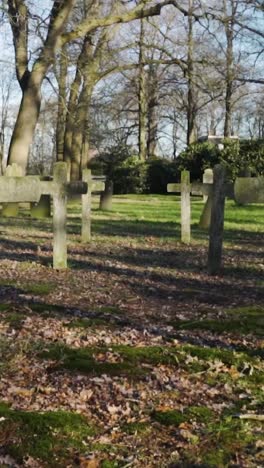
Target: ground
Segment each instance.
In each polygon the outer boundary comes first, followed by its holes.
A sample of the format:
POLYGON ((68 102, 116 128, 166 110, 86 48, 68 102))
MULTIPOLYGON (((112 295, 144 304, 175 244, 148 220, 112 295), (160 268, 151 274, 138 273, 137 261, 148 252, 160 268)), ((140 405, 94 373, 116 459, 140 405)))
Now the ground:
POLYGON ((227 203, 223 268, 218 276, 208 276, 206 267, 208 235, 196 227, 203 202, 193 200, 192 244, 186 247, 179 242, 179 202, 176 196, 120 196, 114 198, 113 211, 107 212, 97 211, 98 199, 94 201, 92 243, 85 245, 80 244, 80 207, 77 201, 69 203, 69 270, 55 272, 52 268, 52 237, 50 220, 31 220, 25 207, 20 218, 0 219, 0 296, 0 466, 113 468, 118 467, 264 467, 263 405, 264 375, 263 355, 264 317, 264 279, 263 206, 236 207, 232 201, 227 203))

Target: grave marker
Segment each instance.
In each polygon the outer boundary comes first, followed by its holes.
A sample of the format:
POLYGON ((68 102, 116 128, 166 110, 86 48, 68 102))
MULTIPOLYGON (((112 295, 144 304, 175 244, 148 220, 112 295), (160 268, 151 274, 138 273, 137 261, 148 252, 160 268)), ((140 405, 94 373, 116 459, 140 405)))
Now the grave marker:
POLYGON ((67 268, 67 242, 66 229, 67 207, 67 195, 65 187, 67 182, 67 166, 64 162, 59 162, 54 165, 54 178, 52 183, 54 188, 53 197, 53 234, 54 238, 53 251, 53 267, 56 269, 60 269, 67 268))
POLYGON ((219 164, 214 167, 214 180, 212 198, 212 208, 209 239, 208 264, 208 272, 212 275, 217 274, 221 266, 222 252, 223 237, 224 227, 224 213, 226 192, 225 188, 226 176, 226 171, 224 167, 219 164))
POLYGON ((264 176, 254 177, 255 178, 247 177, 240 177, 235 180, 234 189, 234 195, 235 201, 239 204, 262 203, 264 203, 264 176))
MULTIPOLYGON (((228 197, 239 203, 264 203, 264 176, 253 178, 237 178, 235 183, 226 181, 226 171, 223 165, 216 165, 213 171, 213 184, 207 183, 203 184, 194 182, 189 187, 189 194, 199 195, 203 194, 208 196, 201 218, 206 217, 207 224, 210 216, 209 246, 208 257, 208 270, 209 274, 216 274, 220 269, 221 265, 224 223, 224 214, 225 198, 228 197)), ((183 184, 168 184, 167 187, 168 192, 180 193, 184 193, 183 184)))
POLYGON ((53 257, 53 267, 59 269, 67 267, 67 251, 66 228, 67 202, 67 195, 75 193, 83 194, 87 192, 87 182, 79 182, 67 183, 67 164, 63 162, 54 164, 54 176, 52 181, 41 181, 38 176, 1 176, 0 181, 0 202, 12 203, 25 202, 39 202, 42 195, 49 195, 53 197, 53 226, 54 234, 53 257))
POLYGON ((181 183, 176 184, 172 183, 167 185, 167 191, 170 193, 181 193, 181 241, 184 243, 190 243, 191 237, 191 212, 190 195, 191 191, 190 176, 190 171, 181 171, 181 183))
MULTIPOLYGON (((203 174, 203 184, 213 184, 213 169, 209 168, 206 168, 203 174)), ((206 204, 207 198, 208 200, 208 195, 203 195, 203 199, 206 204)))

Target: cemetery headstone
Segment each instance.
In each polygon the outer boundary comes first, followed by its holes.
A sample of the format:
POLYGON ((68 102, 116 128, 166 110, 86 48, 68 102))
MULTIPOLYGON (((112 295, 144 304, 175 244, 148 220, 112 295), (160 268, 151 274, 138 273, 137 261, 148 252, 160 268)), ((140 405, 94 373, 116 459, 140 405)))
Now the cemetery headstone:
POLYGON ((264 203, 264 179, 263 175, 258 177, 240 177, 235 180, 234 189, 234 195, 235 201, 239 204, 264 203))
POLYGON ((190 195, 192 187, 190 183, 190 171, 181 171, 181 183, 171 183, 167 185, 167 191, 170 193, 181 193, 181 241, 184 243, 189 244, 191 239, 191 210, 190 195))
POLYGON ((190 180, 190 171, 182 171, 181 174, 181 239, 184 244, 189 244, 191 240, 191 208, 190 193, 191 189, 190 180))
MULTIPOLYGON (((213 169, 209 168, 206 168, 203 174, 203 184, 213 184, 213 169)), ((206 204, 208 197, 207 195, 203 195, 203 200, 206 204)))
POLYGON ((112 209, 112 205, 113 187, 113 182, 107 178, 105 182, 105 188, 103 192, 101 192, 100 199, 99 209, 102 210, 108 211, 112 209))

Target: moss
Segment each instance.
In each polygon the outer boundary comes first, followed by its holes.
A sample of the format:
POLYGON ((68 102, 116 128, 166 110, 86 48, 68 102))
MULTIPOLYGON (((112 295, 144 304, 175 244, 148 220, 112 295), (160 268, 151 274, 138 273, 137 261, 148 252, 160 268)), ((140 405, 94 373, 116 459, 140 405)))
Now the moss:
POLYGON ((264 307, 258 306, 254 306, 250 307, 245 307, 225 310, 227 316, 224 318, 207 320, 209 319, 204 319, 192 321, 174 321, 171 323, 176 329, 207 330, 216 333, 228 332, 238 334, 247 334, 251 333, 260 336, 264 336, 264 307))
POLYGON ((154 411, 151 418, 163 425, 168 426, 178 426, 184 422, 189 422, 195 420, 198 422, 207 424, 210 421, 214 420, 214 412, 208 408, 203 406, 192 406, 185 408, 183 412, 177 410, 159 411, 154 411))
POLYGON ((120 466, 118 462, 107 460, 103 460, 100 465, 100 468, 118 468, 120 466))
POLYGON ((9 280, 1 280, 0 282, 0 286, 5 286, 14 287, 24 292, 25 293, 30 293, 38 295, 45 295, 50 293, 54 291, 56 287, 57 286, 53 283, 18 283, 17 281, 8 279, 9 280))
POLYGON ((145 370, 128 362, 120 362, 116 363, 106 362, 99 362, 94 358, 94 354, 106 351, 106 348, 95 348, 73 349, 58 345, 50 346, 49 350, 40 352, 39 357, 55 360, 59 361, 57 365, 52 369, 56 370, 62 368, 66 369, 70 371, 75 371, 87 374, 99 375, 106 374, 114 376, 125 376, 135 378, 145 375, 145 370))
POLYGON ((256 358, 253 357, 249 354, 245 352, 241 353, 237 353, 231 350, 217 348, 197 346, 190 345, 186 345, 182 347, 184 351, 192 356, 205 361, 210 361, 219 360, 228 366, 244 366, 245 362, 256 362, 256 358))
MULTIPOLYGON (((245 363, 258 364, 259 362, 256 358, 244 353, 236 353, 230 350, 225 350, 214 348, 186 345, 179 348, 164 346, 135 347, 123 345, 114 345, 110 347, 111 351, 118 353, 123 362, 118 363, 104 362, 98 362, 93 356, 97 354, 106 353, 110 349, 106 347, 94 348, 72 349, 62 345, 59 344, 50 346, 46 351, 39 354, 39 357, 51 359, 59 361, 56 368, 60 367, 81 372, 98 374, 103 373, 109 373, 112 375, 125 375, 136 376, 145 375, 147 371, 146 367, 142 368, 141 364, 180 366, 190 372, 198 372, 208 370, 210 361, 219 360, 229 367, 234 366, 239 369, 243 370, 245 363), (191 356, 195 359, 191 362, 187 362, 186 357, 191 356)), ((253 374, 247 377, 253 381, 259 383, 263 382, 264 377, 260 371, 254 370, 253 374)))
POLYGON ((225 467, 230 466, 230 462, 232 461, 234 454, 238 454, 246 448, 249 452, 252 447, 252 442, 254 441, 254 437, 250 428, 243 422, 239 420, 235 420, 230 417, 225 417, 218 421, 208 425, 206 437, 207 437, 207 450, 202 455, 203 461, 213 467, 225 467))
POLYGON ((186 413, 189 417, 189 419, 194 419, 200 422, 205 423, 206 423, 213 420, 215 416, 214 412, 209 408, 204 406, 191 406, 186 409, 186 413))
POLYGON ((5 438, 5 445, 9 454, 15 457, 18 461, 22 461, 23 457, 30 456, 37 458, 48 463, 54 462, 54 466, 63 466, 73 452, 77 450, 81 453, 87 450, 87 447, 82 444, 86 439, 95 433, 95 429, 89 425, 86 419, 78 414, 60 411, 43 413, 18 411, 9 409, 5 404, 0 404, 0 417, 3 418, 1 422, 1 432, 5 438))
POLYGON ((184 356, 180 355, 179 349, 168 347, 157 346, 139 347, 135 347, 123 345, 119 345, 119 346, 112 347, 125 359, 130 362, 134 364, 138 364, 143 362, 155 365, 162 364, 174 365, 178 365, 179 361, 184 361, 184 356))
POLYGON ((8 310, 9 310, 10 306, 10 304, 1 303, 0 306, 0 312, 4 312, 8 310))
POLYGON ((25 284, 21 286, 24 291, 28 293, 31 293, 37 295, 47 295, 54 291, 56 287, 57 286, 53 283, 34 283, 30 284, 25 284))
POLYGON ((182 413, 182 412, 174 410, 170 410, 166 411, 154 411, 152 414, 152 419, 162 425, 167 426, 178 426, 182 423, 187 421, 188 420, 187 416, 182 413))
POLYGON ((126 433, 131 435, 136 434, 141 434, 141 435, 151 430, 151 426, 150 423, 146 422, 132 422, 134 423, 129 423, 121 427, 123 428, 120 429, 126 433))
POLYGON ((41 357, 60 361, 59 366, 72 370, 79 370, 80 372, 100 374, 101 373, 109 373, 112 375, 119 375, 142 376, 146 374, 147 369, 140 367, 142 363, 153 365, 157 365, 161 364, 168 365, 179 365, 180 362, 183 367, 193 371, 199 371, 204 369, 204 365, 195 362, 187 365, 185 361, 185 355, 181 350, 177 348, 157 346, 139 347, 135 347, 124 345, 111 346, 111 350, 118 353, 123 360, 122 363, 97 362, 93 356, 99 353, 104 353, 108 351, 108 347, 94 348, 73 349, 58 344, 50 347, 47 351, 42 352, 38 355, 41 357))

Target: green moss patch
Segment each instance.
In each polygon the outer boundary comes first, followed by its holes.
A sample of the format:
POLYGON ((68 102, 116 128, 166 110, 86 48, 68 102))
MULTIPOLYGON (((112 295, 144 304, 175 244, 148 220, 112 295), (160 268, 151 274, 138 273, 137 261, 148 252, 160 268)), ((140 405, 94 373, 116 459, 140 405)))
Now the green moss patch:
POLYGON ((238 420, 232 419, 231 417, 227 417, 216 422, 209 424, 205 434, 207 442, 207 448, 201 451, 201 455, 204 462, 213 467, 225 467, 230 466, 231 461, 234 461, 234 455, 240 453, 246 449, 249 454, 251 450, 254 454, 254 442, 256 439, 252 431, 252 427, 248 424, 238 420))
POLYGON ((226 311, 226 317, 219 319, 206 319, 182 321, 180 320, 171 322, 173 326, 178 329, 195 330, 205 330, 217 333, 221 333, 228 332, 238 334, 254 334, 258 336, 264 336, 264 307, 256 306, 249 307, 230 309, 226 311))
POLYGON ((100 468, 118 468, 120 466, 118 462, 106 460, 105 460, 101 462, 100 468))
POLYGON ((61 411, 44 413, 19 411, 9 409, 5 404, 0 404, 0 419, 1 435, 4 440, 4 445, 7 452, 20 462, 27 456, 31 456, 39 459, 47 463, 54 463, 54 466, 64 466, 68 459, 72 459, 72 455, 76 450, 80 453, 87 451, 86 443, 88 438, 95 433, 94 429, 85 418, 75 413, 65 412, 61 411))
POLYGON ((194 420, 203 423, 207 423, 214 419, 214 412, 208 408, 203 406, 193 406, 186 408, 183 412, 176 410, 158 411, 154 411, 152 415, 152 419, 157 422, 158 422, 162 425, 169 426, 178 426, 185 422, 189 422, 194 420))
POLYGON ((54 283, 18 283, 17 281, 13 280, 14 281, 10 280, 4 281, 6 280, 1 280, 0 283, 1 286, 5 286, 14 287, 18 289, 18 290, 22 290, 25 293, 36 295, 45 295, 49 294, 55 290, 56 286, 54 283))
POLYGON ((249 452, 254 453, 254 442, 259 439, 259 434, 254 434, 254 428, 247 423, 240 420, 234 419, 230 416, 223 415, 219 418, 207 407, 187 407, 183 412, 175 410, 163 411, 154 411, 152 415, 152 419, 162 425, 169 427, 171 426, 178 427, 183 423, 187 423, 191 424, 195 421, 200 424, 198 431, 199 438, 192 432, 194 442, 201 438, 205 442, 201 445, 196 445, 195 458, 192 458, 193 454, 189 451, 183 454, 183 460, 181 466, 194 466, 198 459, 201 460, 202 466, 227 468, 234 459, 234 454, 242 453, 245 449, 249 452))
MULTIPOLYGON (((216 361, 220 361, 229 368, 233 366, 242 371, 247 363, 253 370, 248 377, 256 382, 260 383, 264 381, 263 373, 253 367, 260 363, 256 358, 244 353, 236 353, 230 350, 225 350, 214 348, 186 345, 179 347, 159 346, 139 347, 135 347, 124 345, 118 345, 109 347, 72 349, 64 345, 58 344, 52 346, 39 353, 39 357, 59 361, 55 368, 64 368, 73 371, 96 374, 96 375, 106 373, 112 375, 143 376, 150 372, 148 366, 165 365, 180 367, 191 372, 199 372, 209 370, 212 362, 216 361), (107 352, 116 353, 120 356, 120 362, 110 362, 107 358, 101 362, 96 359, 96 355, 109 353, 107 352), (188 359, 192 356, 193 360, 188 359)), ((221 375, 220 371, 217 375, 221 375)))
POLYGON ((48 359, 57 360, 58 364, 54 366, 54 370, 63 368, 70 371, 80 372, 82 373, 96 375, 108 374, 114 376, 126 376, 132 378, 136 378, 145 375, 145 370, 128 362, 107 362, 105 361, 101 362, 96 360, 96 354, 106 352, 106 348, 95 348, 73 349, 58 345, 56 345, 51 347, 46 351, 39 352, 39 357, 48 359))
POLYGON ((22 288, 25 292, 34 294, 35 295, 47 295, 54 291, 56 287, 57 286, 53 283, 30 283, 32 284, 28 284, 22 285, 22 288))
POLYGON ((133 435, 135 434, 139 434, 141 435, 151 430, 151 424, 147 422, 132 422, 134 423, 129 423, 122 426, 122 431, 127 432, 125 433, 133 435))

